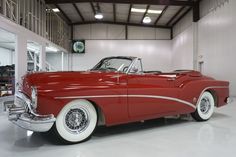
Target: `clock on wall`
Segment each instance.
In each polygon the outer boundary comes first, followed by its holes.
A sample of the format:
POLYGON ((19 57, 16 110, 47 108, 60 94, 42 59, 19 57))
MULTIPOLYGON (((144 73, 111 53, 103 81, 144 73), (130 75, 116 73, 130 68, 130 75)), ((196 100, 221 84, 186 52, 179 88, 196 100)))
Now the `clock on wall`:
POLYGON ((85 40, 74 40, 72 44, 72 52, 75 53, 85 53, 85 40))

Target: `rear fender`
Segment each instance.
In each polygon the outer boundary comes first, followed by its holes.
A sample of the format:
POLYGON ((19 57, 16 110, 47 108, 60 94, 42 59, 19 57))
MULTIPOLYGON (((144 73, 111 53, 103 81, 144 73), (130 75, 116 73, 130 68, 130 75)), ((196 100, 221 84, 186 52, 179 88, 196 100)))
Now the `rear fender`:
POLYGON ((219 107, 225 105, 227 97, 229 97, 229 82, 225 81, 209 80, 199 80, 195 81, 191 81, 185 84, 181 87, 179 88, 182 88, 180 95, 181 98, 195 105, 199 102, 199 97, 206 91, 207 91, 211 92, 214 97, 216 102, 216 106, 219 107))

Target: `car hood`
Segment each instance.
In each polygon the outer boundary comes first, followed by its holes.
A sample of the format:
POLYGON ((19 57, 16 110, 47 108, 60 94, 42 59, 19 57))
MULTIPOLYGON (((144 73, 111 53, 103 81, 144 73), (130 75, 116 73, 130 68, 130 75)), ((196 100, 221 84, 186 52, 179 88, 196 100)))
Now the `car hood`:
POLYGON ((30 94, 31 88, 33 86, 37 88, 39 92, 52 92, 56 90, 73 90, 85 88, 94 88, 103 85, 103 78, 110 78, 114 77, 117 73, 113 72, 108 72, 88 71, 83 71, 75 72, 72 71, 68 72, 47 72, 31 73, 24 76, 23 81, 23 90, 28 94, 26 95, 30 94))

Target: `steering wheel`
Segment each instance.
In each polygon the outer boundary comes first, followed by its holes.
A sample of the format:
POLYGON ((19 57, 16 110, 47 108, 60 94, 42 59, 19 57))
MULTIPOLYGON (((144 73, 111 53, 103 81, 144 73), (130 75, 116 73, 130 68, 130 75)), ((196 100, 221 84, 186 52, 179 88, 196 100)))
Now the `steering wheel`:
POLYGON ((122 71, 125 72, 128 70, 128 66, 125 66, 122 71))
POLYGON ((112 67, 107 67, 107 70, 113 71, 117 71, 117 69, 112 67))

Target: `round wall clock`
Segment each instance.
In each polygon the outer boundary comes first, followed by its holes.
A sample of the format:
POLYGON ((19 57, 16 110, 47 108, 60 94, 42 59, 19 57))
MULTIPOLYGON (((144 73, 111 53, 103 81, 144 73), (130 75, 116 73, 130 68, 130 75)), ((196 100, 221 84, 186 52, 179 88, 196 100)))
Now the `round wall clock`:
POLYGON ((85 45, 83 41, 75 41, 73 44, 73 49, 74 53, 84 53, 85 49, 85 45))

